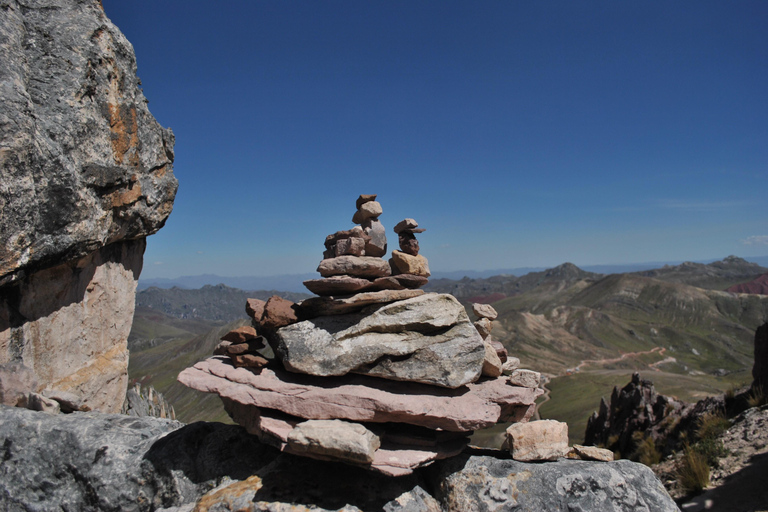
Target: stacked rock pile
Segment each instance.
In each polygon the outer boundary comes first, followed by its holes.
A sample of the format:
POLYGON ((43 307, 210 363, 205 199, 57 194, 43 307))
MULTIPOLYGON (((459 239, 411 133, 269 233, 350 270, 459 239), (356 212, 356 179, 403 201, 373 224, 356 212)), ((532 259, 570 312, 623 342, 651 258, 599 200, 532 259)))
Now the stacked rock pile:
POLYGON ((315 458, 342 461, 393 476, 404 475, 435 460, 459 454, 467 444, 472 432, 503 422, 528 422, 535 410, 535 399, 543 393, 538 378, 512 378, 522 372, 501 346, 490 338, 491 321, 497 315, 490 306, 476 305, 474 311, 481 318, 473 325, 459 300, 448 294, 425 293, 394 279, 403 289, 376 288, 381 279, 404 276, 410 286, 429 275, 426 259, 419 256, 414 234, 422 231, 413 219, 406 219, 396 228, 402 253, 418 262, 403 268, 393 255, 392 267, 379 256, 366 256, 375 239, 378 249, 384 237, 375 236, 382 209, 372 196, 360 196, 353 220, 361 225, 348 231, 335 233, 326 239, 325 258, 318 269, 324 279, 308 281, 308 289, 325 294, 294 304, 275 295, 265 302, 249 298, 245 308, 253 320, 254 331, 248 331, 249 339, 223 340, 215 356, 184 370, 177 379, 193 389, 219 394, 229 415, 249 432, 284 451, 315 458), (274 355, 260 351, 259 333, 267 339, 274 355), (356 285, 338 284, 355 280, 366 282, 356 293, 356 285), (391 269, 405 273, 392 275, 391 269))
MULTIPOLYGON (((392 271, 395 265, 388 262, 382 258, 387 252, 387 242, 385 228, 378 219, 383 210, 375 195, 361 195, 356 202, 357 210, 352 219, 356 226, 349 230, 338 231, 326 237, 324 257, 317 270, 323 278, 305 281, 305 286, 315 294, 322 296, 347 295, 365 291, 416 289, 426 284, 429 273, 425 258, 421 256, 418 260, 424 264, 413 269, 405 264, 402 270, 392 271)), ((416 222, 406 218, 399 226, 407 221, 416 222)), ((418 254, 418 243, 416 243, 416 254, 418 254)))

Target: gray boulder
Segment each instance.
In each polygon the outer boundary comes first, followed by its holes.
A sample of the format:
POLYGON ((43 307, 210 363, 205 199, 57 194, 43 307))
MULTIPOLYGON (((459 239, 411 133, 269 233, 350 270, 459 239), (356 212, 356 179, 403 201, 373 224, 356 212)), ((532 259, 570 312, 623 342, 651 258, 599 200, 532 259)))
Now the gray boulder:
POLYGON ((435 464, 433 478, 437 481, 436 494, 446 512, 483 512, 515 510, 536 511, 578 511, 623 512, 634 511, 653 512, 678 511, 677 507, 653 472, 646 466, 625 460, 610 462, 573 461, 564 459, 546 463, 527 463, 484 456, 461 456, 435 464))
POLYGON ((354 371, 396 380, 409 380, 453 388, 475 381, 479 378, 485 353, 483 342, 470 322, 463 307, 454 297, 446 294, 426 294, 391 303, 374 310, 365 310, 361 313, 320 317, 296 323, 278 330, 273 347, 288 370, 319 376, 340 376, 354 371))

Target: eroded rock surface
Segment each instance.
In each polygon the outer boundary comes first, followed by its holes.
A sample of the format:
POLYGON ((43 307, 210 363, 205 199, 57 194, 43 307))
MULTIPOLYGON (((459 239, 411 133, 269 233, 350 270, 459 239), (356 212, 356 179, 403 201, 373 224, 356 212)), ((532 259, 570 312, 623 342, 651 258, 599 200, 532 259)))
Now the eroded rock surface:
POLYGON ((449 512, 523 510, 673 511, 677 508, 648 468, 625 460, 605 463, 564 460, 535 464, 464 454, 396 479, 361 470, 357 467, 294 456, 264 445, 239 426, 200 422, 185 426, 170 420, 91 413, 53 415, 0 405, 0 509, 12 512, 35 510, 146 511, 162 510, 255 512, 322 511, 449 512))
POLYGON ((0 22, 0 196, 0 364, 19 362, 35 373, 38 391, 48 388, 81 396, 89 408, 114 412, 120 409, 126 392, 128 355, 126 341, 132 320, 136 282, 141 268, 145 238, 161 228, 171 211, 178 183, 172 172, 174 135, 160 126, 151 115, 140 87, 132 46, 105 15, 98 0, 27 2, 11 0, 2 3, 0 22))

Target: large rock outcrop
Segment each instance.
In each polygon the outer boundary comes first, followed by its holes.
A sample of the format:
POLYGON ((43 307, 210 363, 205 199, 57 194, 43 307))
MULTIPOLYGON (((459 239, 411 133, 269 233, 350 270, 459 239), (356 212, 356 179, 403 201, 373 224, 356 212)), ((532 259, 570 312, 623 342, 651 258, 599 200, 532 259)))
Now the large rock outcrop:
POLYGON ((53 387, 83 395, 89 408, 117 412, 123 403, 127 382, 127 338, 133 313, 135 288, 141 266, 146 237, 161 228, 171 211, 178 183, 172 172, 174 135, 160 126, 152 116, 140 88, 132 45, 106 17, 98 0, 3 1, 0 19, 0 194, 0 365, 22 364, 35 373, 38 391, 53 387))
POLYGON ((464 454, 398 478, 390 478, 343 464, 309 459, 284 453, 263 444, 238 426, 202 422, 184 426, 171 420, 88 413, 55 416, 23 409, 0 406, 0 509, 12 512, 33 510, 132 511, 276 511, 323 510, 407 512, 452 512, 517 510, 545 510, 670 511, 678 509, 648 468, 628 461, 596 462, 562 460, 544 463, 526 463, 495 457, 464 454))

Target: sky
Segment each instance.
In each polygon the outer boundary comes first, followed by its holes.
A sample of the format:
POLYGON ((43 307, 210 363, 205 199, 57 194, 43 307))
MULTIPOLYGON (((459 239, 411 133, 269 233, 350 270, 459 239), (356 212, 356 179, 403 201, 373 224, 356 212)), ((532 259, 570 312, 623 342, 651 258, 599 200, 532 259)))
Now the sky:
POLYGON ((180 183, 173 212, 162 230, 149 238, 142 278, 172 277, 210 273, 227 276, 264 276, 313 272, 322 257, 325 235, 349 228, 359 194, 378 194, 391 249, 398 247, 392 226, 409 216, 427 230, 417 237, 433 271, 478 270, 554 266, 567 261, 580 265, 719 259, 731 254, 744 257, 768 255, 766 192, 768 181, 768 1, 594 2, 550 1, 300 1, 102 0, 107 15, 133 43, 145 95, 155 119, 176 133, 174 171, 180 183))

